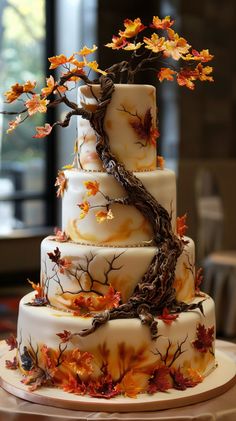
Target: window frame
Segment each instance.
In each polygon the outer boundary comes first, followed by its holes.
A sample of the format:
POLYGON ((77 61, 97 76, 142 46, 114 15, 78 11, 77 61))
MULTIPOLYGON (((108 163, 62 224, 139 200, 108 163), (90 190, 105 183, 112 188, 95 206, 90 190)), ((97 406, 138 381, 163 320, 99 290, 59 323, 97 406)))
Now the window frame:
MULTIPOLYGON (((21 204, 30 200, 43 200, 45 217, 44 219, 45 223, 41 226, 35 226, 19 229, 14 229, 8 233, 0 233, 1 244, 4 238, 19 238, 21 235, 24 239, 27 234, 30 238, 35 233, 45 232, 46 227, 50 227, 55 224, 56 216, 56 203, 54 182, 56 173, 56 158, 57 154, 56 145, 55 132, 54 130, 45 143, 45 167, 44 188, 42 192, 23 191, 21 190, 13 192, 9 194, 1 194, 0 198, 0 202, 10 202, 15 204, 16 206, 21 204)), ((45 0, 45 33, 44 66, 44 73, 48 78, 48 57, 55 55, 56 31, 56 10, 55 12, 56 0, 51 0, 49 2, 45 0)), ((55 120, 55 109, 49 109, 46 116, 47 122, 51 125, 55 120)))
MULTIPOLYGON (((45 187, 43 193, 23 192, 16 192, 11 195, 2 196, 0 200, 9 201, 14 201, 17 203, 27 200, 34 200, 43 199, 45 206, 45 225, 13 230, 6 234, 0 234, 0 259, 1 263, 0 268, 0 288, 8 287, 19 286, 19 280, 22 288, 27 286, 26 279, 30 278, 36 282, 39 281, 40 271, 40 245, 43 238, 53 232, 53 228, 56 224, 57 212, 57 207, 55 189, 54 185, 57 169, 57 162, 56 133, 54 130, 45 142, 45 187)), ((45 75, 48 76, 48 57, 55 55, 56 47, 56 0, 45 1, 45 29, 46 33, 44 63, 44 67, 45 75)), ((49 109, 46 118, 50 125, 55 119, 56 114, 54 109, 49 109)))

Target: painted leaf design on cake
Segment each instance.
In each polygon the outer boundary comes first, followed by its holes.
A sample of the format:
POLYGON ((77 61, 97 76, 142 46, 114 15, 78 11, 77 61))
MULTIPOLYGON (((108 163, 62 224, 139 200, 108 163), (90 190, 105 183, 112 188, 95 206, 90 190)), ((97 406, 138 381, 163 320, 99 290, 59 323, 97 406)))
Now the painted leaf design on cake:
POLYGON ((18 367, 18 362, 16 356, 12 359, 14 360, 6 360, 5 363, 5 367, 8 369, 12 370, 16 370, 18 367))
POLYGON ((150 394, 156 393, 158 391, 164 392, 172 387, 172 383, 170 374, 170 370, 167 366, 163 365, 156 369, 154 371, 151 377, 150 376, 147 392, 150 394))
POLYGON ((11 335, 6 339, 5 340, 6 344, 10 347, 9 348, 10 351, 16 348, 17 348, 17 340, 16 338, 13 334, 11 335))
POLYGON ((158 316, 158 319, 162 320, 165 323, 170 325, 172 322, 176 320, 179 316, 178 314, 171 314, 168 309, 168 308, 165 307, 163 310, 162 314, 158 316))
POLYGON ((147 144, 154 144, 155 146, 156 139, 159 135, 158 130, 152 127, 152 117, 150 107, 146 112, 143 119, 139 118, 138 119, 134 121, 130 121, 130 124, 135 131, 139 138, 145 140, 146 143, 144 146, 147 144))
POLYGON ((213 352, 212 345, 213 347, 214 337, 214 326, 207 328, 202 324, 199 323, 197 327, 197 338, 196 340, 192 342, 194 347, 201 353, 205 353, 209 351, 212 353, 213 352))

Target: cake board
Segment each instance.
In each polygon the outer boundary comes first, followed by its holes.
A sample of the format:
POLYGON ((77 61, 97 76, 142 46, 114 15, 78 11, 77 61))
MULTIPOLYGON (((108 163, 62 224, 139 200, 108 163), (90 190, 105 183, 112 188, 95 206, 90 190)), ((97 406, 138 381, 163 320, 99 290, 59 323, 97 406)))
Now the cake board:
POLYGON ((181 407, 205 401, 220 395, 232 387, 236 382, 236 363, 222 351, 216 351, 216 359, 219 366, 207 376, 202 383, 195 386, 182 391, 172 389, 168 392, 158 392, 154 395, 140 394, 136 398, 122 397, 118 396, 111 399, 95 398, 88 396, 82 396, 71 394, 60 389, 44 387, 33 392, 28 391, 28 386, 21 383, 22 377, 21 373, 17 370, 10 370, 5 367, 5 360, 11 360, 14 358, 16 351, 9 351, 0 358, 0 386, 11 394, 24 400, 43 405, 52 406, 61 408, 85 411, 87 410, 96 412, 100 411, 109 412, 137 412, 162 410, 181 407))

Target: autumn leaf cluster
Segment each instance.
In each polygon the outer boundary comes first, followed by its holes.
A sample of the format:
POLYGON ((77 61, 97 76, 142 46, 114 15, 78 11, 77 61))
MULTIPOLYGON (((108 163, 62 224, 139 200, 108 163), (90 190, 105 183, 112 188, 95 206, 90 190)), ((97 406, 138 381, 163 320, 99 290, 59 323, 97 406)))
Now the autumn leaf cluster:
MULTIPOLYGON (((96 44, 90 48, 85 46, 80 50, 67 57, 63 54, 57 55, 49 58, 50 70, 62 69, 57 81, 52 74, 46 80, 46 84, 38 94, 36 90, 36 81, 27 81, 23 84, 15 83, 5 94, 6 102, 10 104, 19 100, 23 105, 21 112, 10 112, 16 115, 15 119, 10 121, 7 132, 10 133, 14 130, 28 118, 33 116, 37 113, 46 113, 47 109, 63 103, 71 110, 73 115, 79 114, 76 104, 68 99, 67 92, 79 81, 86 83, 99 83, 99 78, 110 74, 118 83, 133 83, 137 73, 141 71, 154 71, 159 82, 176 80, 179 86, 185 86, 191 90, 195 88, 196 81, 213 81, 212 70, 206 63, 212 60, 213 56, 208 49, 198 51, 189 44, 186 39, 173 30, 174 21, 168 16, 162 19, 155 15, 150 24, 145 25, 140 18, 124 20, 124 28, 118 31, 118 35, 113 35, 111 42, 107 43, 106 47, 116 51, 121 50, 131 55, 128 59, 112 64, 109 68, 102 70, 96 60, 92 60, 88 57, 97 50, 96 44), (90 80, 91 70, 97 74, 97 79, 90 80)), ((56 124, 65 127, 69 124, 71 115, 65 120, 56 122, 52 125, 46 122, 44 126, 36 127, 34 138, 42 138, 48 136, 56 124)))

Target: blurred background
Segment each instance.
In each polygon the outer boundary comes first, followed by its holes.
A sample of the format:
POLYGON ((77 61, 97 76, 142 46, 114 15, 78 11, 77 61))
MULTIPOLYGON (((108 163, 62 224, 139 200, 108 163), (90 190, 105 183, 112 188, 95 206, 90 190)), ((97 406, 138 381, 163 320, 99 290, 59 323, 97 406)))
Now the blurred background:
MULTIPOLYGON (((119 60, 114 52, 102 46, 123 27, 123 19, 140 17, 144 23, 150 23, 154 14, 163 17, 169 14, 176 21, 175 30, 188 40, 197 50, 208 48, 215 57, 213 61, 215 83, 198 84, 194 92, 167 82, 157 86, 158 116, 161 135, 158 145, 158 155, 164 155, 167 167, 174 169, 177 175, 178 209, 179 217, 187 212, 188 235, 196 242, 196 259, 197 267, 203 266, 205 270, 205 290, 213 295, 216 301, 219 335, 227 337, 236 337, 236 310, 231 308, 236 298, 236 231, 235 215, 236 207, 236 83, 235 26, 236 2, 232 0, 223 3, 218 0, 206 0, 202 2, 191 2, 187 0, 155 0, 144 3, 135 1, 93 0, 0 0, 0 108, 5 109, 3 93, 16 81, 37 80, 39 88, 45 85, 45 76, 49 75, 47 57, 62 53, 69 55, 78 50, 85 44, 91 47, 94 43, 100 47, 96 59, 102 69, 119 60), (231 306, 228 322, 220 320, 221 298, 228 299, 224 307, 231 306), (219 279, 216 284, 216 274, 219 279)), ((60 224, 59 202, 55 198, 54 185, 57 169, 71 161, 76 133, 75 120, 69 128, 56 131, 47 139, 32 139, 35 127, 62 117, 65 111, 62 107, 59 111, 51 110, 46 119, 44 115, 29 120, 10 135, 6 135, 7 124, 13 117, 0 115, 0 329, 2 335, 14 329, 19 298, 28 289, 27 278, 39 282, 40 241, 60 224)), ((156 75, 142 75, 138 81, 156 85, 156 75)))

